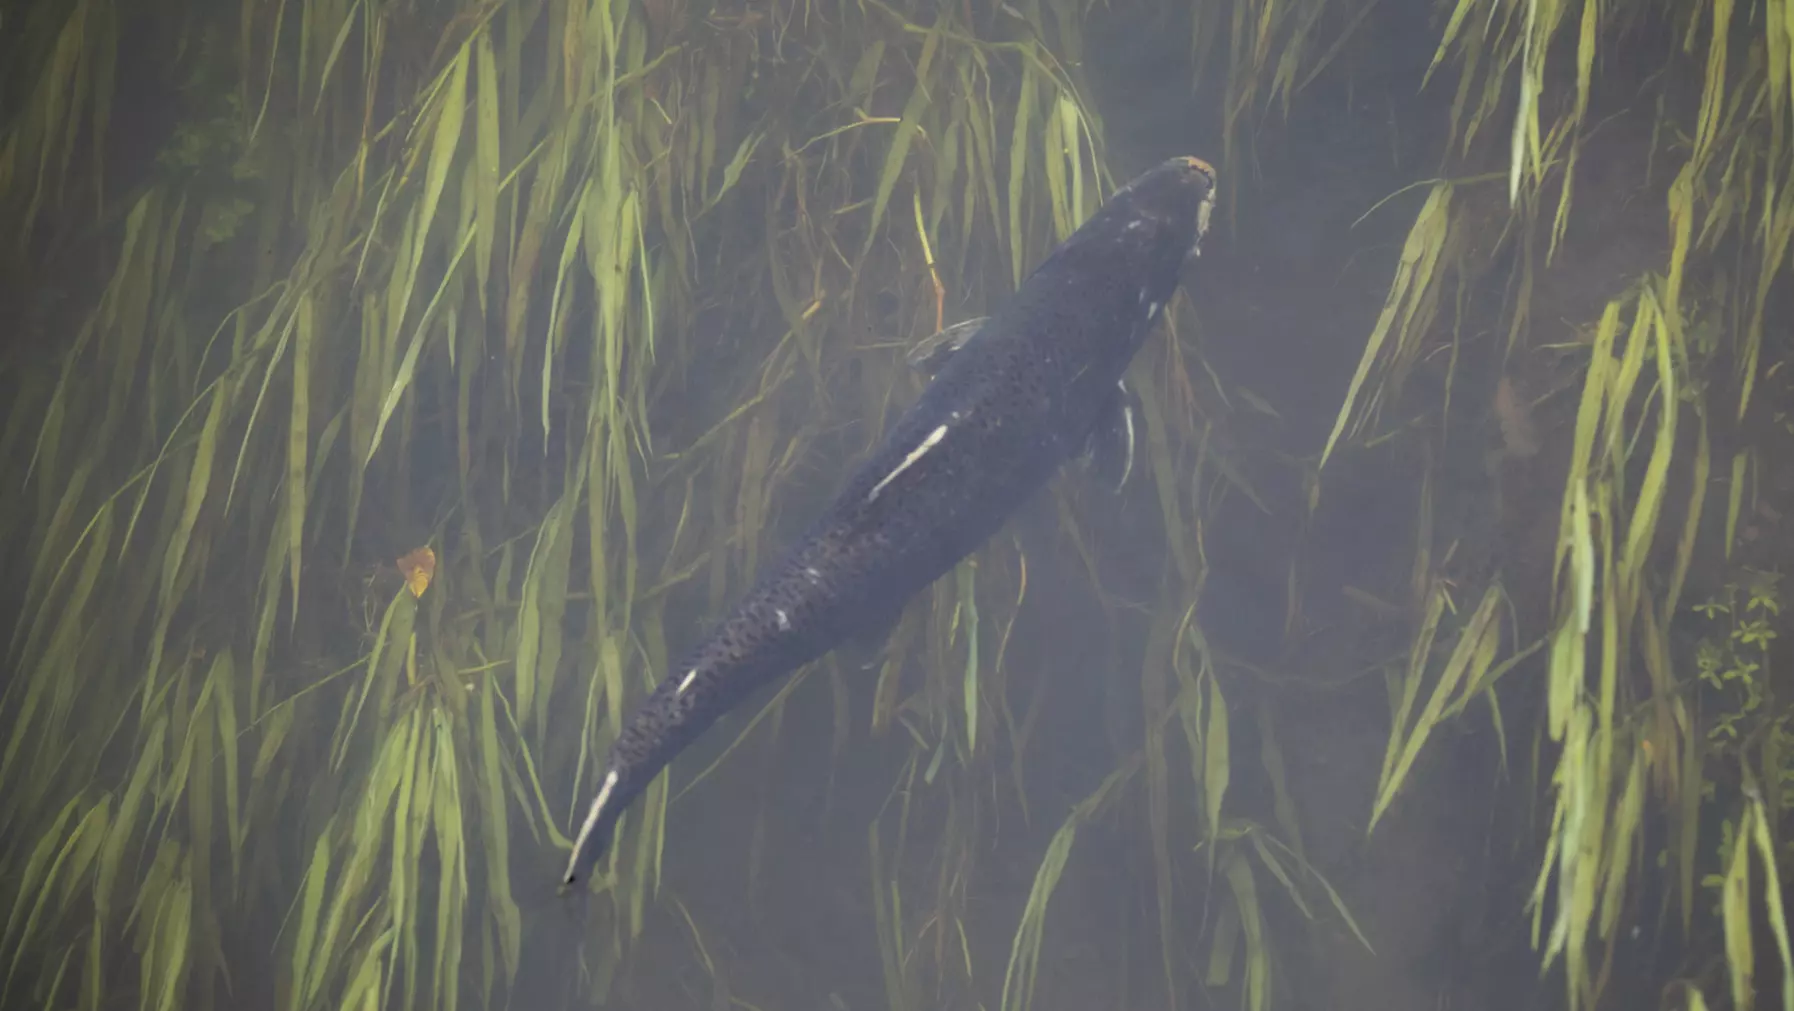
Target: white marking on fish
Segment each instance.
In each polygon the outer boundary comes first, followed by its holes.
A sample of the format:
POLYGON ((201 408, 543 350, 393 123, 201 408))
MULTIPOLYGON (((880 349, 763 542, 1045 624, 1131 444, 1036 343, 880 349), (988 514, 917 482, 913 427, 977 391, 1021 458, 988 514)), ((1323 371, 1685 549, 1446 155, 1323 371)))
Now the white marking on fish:
POLYGON ((889 474, 877 483, 868 495, 867 500, 869 502, 875 499, 886 486, 919 460, 929 451, 938 444, 948 431, 948 425, 941 425, 931 432, 916 449, 909 453, 901 463, 889 474))
POLYGON ((619 780, 619 774, 613 769, 608 774, 598 795, 591 806, 574 843, 568 866, 564 878, 572 878, 574 869, 586 847, 588 838, 592 834, 611 795, 619 780))
POLYGON ((1126 443, 1124 471, 1117 485, 1118 489, 1125 484, 1131 472, 1135 445, 1135 428, 1132 408, 1124 407, 1122 414, 1125 427, 1126 443))
POLYGON ((775 609, 778 626, 781 631, 785 631, 789 630, 791 626, 787 612, 782 609, 775 609))
POLYGON ((806 567, 804 571, 808 579, 813 583, 820 583, 821 579, 821 574, 815 567, 806 567))
POLYGON ((676 695, 681 695, 687 690, 698 674, 698 670, 694 668, 685 675, 680 682, 676 691, 676 695))
POLYGON ((1137 294, 1137 302, 1142 304, 1146 302, 1148 293, 1146 288, 1142 287, 1137 294))
POLYGON ((1136 219, 1128 223, 1125 228, 1125 231, 1131 232, 1143 228, 1145 223, 1143 221, 1136 219))
POLYGON ((1161 308, 1161 304, 1155 301, 1149 304, 1147 314, 1149 320, 1155 319, 1161 308))

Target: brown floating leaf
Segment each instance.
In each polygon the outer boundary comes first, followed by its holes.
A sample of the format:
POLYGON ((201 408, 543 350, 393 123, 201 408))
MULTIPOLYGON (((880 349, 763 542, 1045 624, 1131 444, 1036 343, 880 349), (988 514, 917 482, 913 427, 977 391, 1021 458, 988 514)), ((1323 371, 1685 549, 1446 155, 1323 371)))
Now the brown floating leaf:
POLYGON ((428 587, 433 576, 436 560, 433 550, 428 545, 415 549, 397 560, 397 565, 414 597, 420 597, 428 587))

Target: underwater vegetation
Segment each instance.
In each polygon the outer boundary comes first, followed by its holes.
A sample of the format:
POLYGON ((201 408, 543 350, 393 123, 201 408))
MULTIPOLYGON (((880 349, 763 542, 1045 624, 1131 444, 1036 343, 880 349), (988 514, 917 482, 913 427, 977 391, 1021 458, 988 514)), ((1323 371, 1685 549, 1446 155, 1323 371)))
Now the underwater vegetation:
POLYGON ((1794 1008, 1785 890, 1794 746, 1781 577, 1793 554, 1794 8, 1785 0, 1468 0, 962 3, 921 0, 173 0, 0 1, 0 558, 0 1008, 844 1007, 1025 1009, 1244 1006, 1794 1008), (836 650, 744 701, 635 796, 588 877, 562 896, 559 877, 631 713, 780 558, 978 337, 945 356, 928 335, 1004 310, 1031 271, 1133 177, 1186 150, 1212 157, 1220 186, 1201 257, 1126 370, 1132 454, 1119 492, 1068 468, 908 604, 870 650, 836 650))

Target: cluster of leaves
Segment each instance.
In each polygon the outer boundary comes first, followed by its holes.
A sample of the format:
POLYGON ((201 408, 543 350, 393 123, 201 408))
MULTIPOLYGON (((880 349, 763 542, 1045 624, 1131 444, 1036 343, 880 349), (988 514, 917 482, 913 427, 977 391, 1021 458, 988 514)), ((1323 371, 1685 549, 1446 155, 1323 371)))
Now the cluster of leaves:
MULTIPOLYGON (((1556 254, 1566 232, 1600 50, 1607 38, 1654 21, 1673 31, 1691 54, 1706 39, 1696 120, 1682 128, 1666 117, 1655 125, 1680 161, 1667 193, 1668 262, 1609 302, 1580 347, 1587 355, 1563 485, 1547 653, 1545 730, 1558 749, 1552 784, 1556 801, 1533 905, 1547 965, 1564 956, 1570 1007, 1592 1007, 1601 1000, 1606 960, 1590 956, 1590 944, 1611 945, 1630 876, 1649 775, 1670 819, 1685 937, 1692 913, 1703 763, 1737 735, 1739 722, 1756 709, 1776 601, 1770 581, 1724 604, 1732 626, 1701 649, 1685 677, 1666 636, 1694 557, 1730 557, 1753 449, 1734 447, 1724 541, 1702 538, 1701 519, 1711 471, 1710 411, 1748 418, 1763 370, 1765 301, 1794 241, 1793 50, 1786 11, 1774 3, 1742 34, 1732 3, 1613 5, 1563 2, 1480 3, 1462 0, 1452 7, 1434 69, 1455 50, 1463 70, 1451 119, 1470 168, 1460 179, 1438 182, 1412 229, 1385 311, 1371 338, 1328 447, 1373 425, 1434 339, 1431 329, 1440 292, 1455 273, 1462 289, 1480 264, 1467 241, 1475 218, 1448 201, 1465 184, 1488 180, 1473 143, 1497 115, 1512 115, 1506 183, 1518 268, 1507 308, 1509 353, 1538 344, 1529 310, 1534 274, 1556 254), (1698 677, 1738 697, 1704 727, 1683 686, 1698 677), (1696 260, 1723 251, 1755 278, 1696 286, 1696 260), (1686 487, 1682 526, 1670 552, 1659 554, 1659 521, 1674 483, 1686 487), (1574 52, 1574 92, 1554 97, 1546 82, 1551 53, 1574 52), (1710 299, 1714 314, 1691 327, 1687 308, 1710 299), (1552 45, 1567 25, 1574 46, 1552 45)), ((1730 799, 1754 828, 1724 843, 1726 952, 1735 1007, 1751 1006, 1747 880, 1750 841, 1780 810, 1749 794, 1730 799)), ((1437 719, 1467 667, 1469 631, 1444 669, 1419 726, 1409 729, 1413 688, 1401 692, 1390 755, 1407 751, 1437 719)), ((1783 980, 1791 977, 1773 848, 1760 846, 1766 882, 1760 893, 1781 946, 1783 980)), ((1431 650, 1437 607, 1428 607, 1413 647, 1414 683, 1431 650)), ((1772 708, 1755 718, 1776 740, 1782 713, 1772 708)), ((1773 781, 1780 772, 1753 750, 1748 762, 1773 781)), ((1393 783, 1387 764, 1378 813, 1393 783)), ((1487 671, 1492 649, 1469 667, 1487 671)))
POLYGON ((1729 703, 1715 715, 1707 733, 1711 743, 1719 747, 1740 742, 1739 725, 1754 716, 1760 718, 1765 700, 1770 644, 1778 635, 1773 625, 1781 610, 1777 588, 1779 573, 1753 571, 1747 585, 1728 584, 1722 593, 1693 608, 1711 622, 1718 622, 1717 635, 1701 637, 1696 646, 1695 662, 1699 678, 1729 703))

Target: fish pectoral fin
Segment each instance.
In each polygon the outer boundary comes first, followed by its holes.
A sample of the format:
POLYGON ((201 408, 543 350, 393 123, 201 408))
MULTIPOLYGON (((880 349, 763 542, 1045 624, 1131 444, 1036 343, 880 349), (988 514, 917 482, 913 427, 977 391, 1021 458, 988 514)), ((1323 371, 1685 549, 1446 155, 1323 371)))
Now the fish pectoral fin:
POLYGON ((981 316, 966 320, 948 327, 917 343, 906 355, 907 364, 931 378, 939 372, 949 358, 977 335, 989 318, 981 316))
POLYGON ((1122 381, 1118 381, 1116 391, 1109 408, 1102 414, 1087 440, 1085 455, 1087 463, 1098 479, 1114 492, 1119 492, 1125 485, 1132 471, 1141 412, 1138 396, 1122 381))

